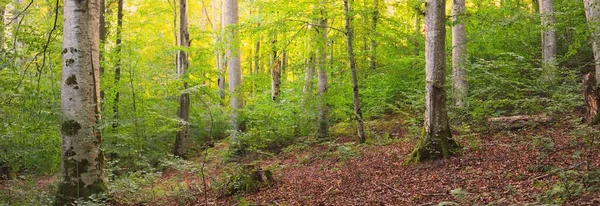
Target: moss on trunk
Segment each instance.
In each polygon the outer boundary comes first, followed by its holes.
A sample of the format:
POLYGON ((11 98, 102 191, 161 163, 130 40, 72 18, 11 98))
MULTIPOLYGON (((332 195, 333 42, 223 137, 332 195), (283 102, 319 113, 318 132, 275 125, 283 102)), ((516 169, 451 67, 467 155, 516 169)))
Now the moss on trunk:
POLYGON ((409 155, 405 162, 406 164, 414 163, 418 163, 427 160, 446 158, 455 155, 459 153, 461 148, 452 138, 451 131, 447 129, 441 131, 428 134, 427 132, 423 131, 423 137, 419 141, 413 152, 409 155))

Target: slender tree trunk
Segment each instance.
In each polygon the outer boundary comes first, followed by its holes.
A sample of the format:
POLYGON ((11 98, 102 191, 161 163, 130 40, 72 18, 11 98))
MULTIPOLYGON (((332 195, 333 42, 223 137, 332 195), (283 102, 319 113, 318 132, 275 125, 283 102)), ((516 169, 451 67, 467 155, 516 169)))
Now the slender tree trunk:
MULTIPOLYGON (((223 101, 225 97, 225 79, 223 75, 224 75, 223 61, 220 47, 215 47, 215 65, 217 70, 218 76, 217 84, 218 86, 218 94, 221 100, 223 101)), ((217 5, 217 0, 211 0, 212 13, 212 17, 214 20, 214 24, 213 22, 212 27, 214 35, 214 41, 213 39, 215 45, 219 45, 219 43, 221 40, 219 32, 221 31, 221 30, 218 25, 220 25, 217 20, 217 11, 216 13, 217 5)))
POLYGON ((107 190, 105 175, 103 171, 105 163, 103 152, 101 148, 102 139, 99 127, 100 116, 99 55, 99 4, 98 0, 79 1, 75 0, 64 0, 64 22, 63 33, 61 105, 63 117, 60 129, 62 138, 61 169, 60 181, 55 205, 69 205, 79 198, 86 198, 93 194, 103 193, 107 190))
MULTIPOLYGON (((178 116, 181 121, 181 130, 177 133, 173 151, 175 156, 186 157, 187 150, 189 139, 189 116, 190 96, 187 91, 188 87, 188 83, 184 81, 183 90, 179 97, 179 103, 178 116)), ((179 32, 180 46, 185 48, 189 48, 190 44, 188 28, 187 7, 187 0, 180 0, 180 17, 179 32)), ((185 51, 180 50, 179 52, 177 63, 177 73, 178 77, 182 78, 187 72, 189 64, 188 56, 185 51)))
POLYGON ((465 23, 465 17, 466 11, 465 4, 465 0, 453 0, 452 9, 452 17, 453 21, 452 34, 452 66, 454 97, 454 104, 459 107, 464 107, 464 99, 467 95, 468 91, 468 85, 466 79, 466 72, 464 68, 467 53, 465 23))
POLYGON ((553 75, 551 70, 556 66, 556 54, 557 50, 556 35, 555 23, 556 23, 555 13, 554 0, 540 0, 539 3, 541 22, 543 28, 542 35, 542 59, 545 69, 544 75, 546 80, 551 81, 553 75))
POLYGON ((593 53, 594 57, 595 72, 595 76, 596 80, 600 80, 600 0, 584 0, 584 4, 585 8, 586 18, 591 31, 591 36, 593 53))
MULTIPOLYGON (((105 44, 107 39, 106 35, 107 33, 105 13, 106 9, 105 0, 99 0, 100 4, 100 10, 99 25, 99 29, 100 49, 99 47, 100 53, 100 69, 99 67, 100 76, 101 78, 104 74, 104 67, 102 63, 103 61, 104 63, 104 58, 106 50, 105 44)), ((100 93, 101 102, 101 107, 102 107, 104 100, 104 90, 101 90, 100 93)))
POLYGON ((123 0, 118 0, 117 22, 116 41, 117 61, 115 65, 114 84, 116 92, 114 99, 113 110, 113 122, 112 127, 117 129, 119 120, 119 108, 118 106, 120 98, 120 88, 121 66, 121 53, 122 33, 123 11, 123 0))
MULTIPOLYGON (((255 54, 254 56, 255 72, 253 73, 258 74, 260 71, 260 53, 261 39, 259 36, 255 44, 255 54)), ((259 25, 260 27, 260 24, 259 25)))
POLYGON ((369 47, 369 57, 370 61, 369 66, 371 70, 375 70, 377 66, 376 61, 376 55, 377 43, 375 39, 375 37, 377 29, 377 25, 379 17, 379 0, 374 0, 373 10, 371 22, 371 28, 370 35, 371 35, 369 47))
POLYGON ((271 96, 273 101, 275 101, 277 100, 280 93, 281 75, 281 61, 277 59, 276 59, 272 69, 271 68, 272 86, 272 94, 271 96))
POLYGON ((421 14, 417 11, 415 11, 414 20, 414 36, 413 41, 414 49, 413 53, 416 57, 417 56, 420 54, 421 45, 420 47, 420 39, 419 41, 421 34, 421 14))
POLYGON ((270 68, 271 78, 272 82, 271 89, 271 96, 273 101, 276 101, 280 92, 281 76, 281 62, 279 59, 277 51, 277 36, 275 32, 274 31, 271 35, 271 47, 270 68))
POLYGON ((600 103, 600 97, 599 90, 600 86, 597 81, 600 80, 600 0, 584 0, 584 3, 586 18, 591 31, 591 36, 594 59, 595 71, 585 75, 583 79, 584 93, 584 97, 586 108, 586 113, 585 118, 588 123, 597 124, 600 119, 599 113, 600 103))
POLYGON ((426 5, 426 46, 425 50, 426 64, 426 73, 425 124, 424 135, 417 145, 415 149, 407 160, 407 162, 417 162, 428 159, 446 158, 455 153, 458 146, 452 138, 449 126, 446 103, 445 78, 445 39, 446 31, 445 24, 446 20, 445 15, 445 1, 433 0, 427 0, 426 5))
POLYGON ((313 51, 310 51, 309 54, 308 59, 305 61, 307 62, 306 66, 306 70, 305 74, 303 92, 306 96, 306 98, 312 96, 313 92, 314 83, 315 69, 315 55, 313 51))
POLYGON ((350 67, 352 75, 353 100, 354 106, 354 111, 357 122, 357 134, 359 138, 359 143, 364 143, 366 140, 363 127, 363 121, 362 112, 360 107, 359 90, 358 82, 357 77, 355 57, 353 47, 353 40, 354 36, 353 29, 351 24, 352 20, 349 0, 344 0, 346 29, 347 44, 347 48, 350 67))
POLYGON ((243 130, 243 125, 240 119, 239 111, 243 106, 243 100, 242 77, 240 61, 240 52, 238 34, 238 25, 239 21, 238 10, 238 0, 225 0, 224 2, 225 12, 224 10, 225 15, 224 24, 226 30, 227 50, 226 54, 227 58, 227 64, 229 80, 230 103, 232 127, 233 133, 232 137, 235 143, 237 140, 236 133, 243 130))
POLYGON ((318 70, 318 86, 319 108, 318 120, 317 137, 320 139, 324 139, 329 137, 329 106, 326 99, 327 95, 328 88, 327 61, 327 44, 328 40, 327 35, 327 25, 328 25, 324 9, 322 9, 321 12, 322 17, 319 21, 319 28, 316 28, 317 34, 317 51, 316 51, 318 70))
POLYGON ((281 73, 281 77, 284 81, 285 80, 287 76, 286 74, 288 67, 288 54, 287 50, 284 49, 282 52, 282 58, 281 73))

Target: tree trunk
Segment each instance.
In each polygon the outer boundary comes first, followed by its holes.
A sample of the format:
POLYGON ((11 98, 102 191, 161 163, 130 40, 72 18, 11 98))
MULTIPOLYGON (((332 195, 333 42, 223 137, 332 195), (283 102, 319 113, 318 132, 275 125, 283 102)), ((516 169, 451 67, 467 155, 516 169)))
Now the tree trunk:
POLYGON ((594 72, 590 72, 583 76, 583 91, 585 107, 585 111, 584 118, 588 124, 596 124, 600 121, 600 117, 598 114, 600 106, 600 90, 599 92, 594 72))
POLYGON ((425 55, 426 61, 426 93, 425 104, 426 108, 425 113, 424 135, 419 142, 407 161, 408 162, 417 162, 429 159, 445 158, 450 156, 456 152, 457 144, 452 138, 447 115, 445 81, 445 37, 446 31, 445 24, 446 20, 445 15, 445 1, 433 0, 427 0, 426 5, 426 15, 425 19, 426 29, 425 55))
POLYGON ((364 143, 366 140, 363 127, 363 121, 362 112, 360 107, 359 90, 358 82, 357 77, 355 57, 353 47, 353 41, 352 43, 354 37, 353 28, 351 24, 352 20, 349 0, 344 0, 345 16, 347 44, 347 48, 350 67, 352 75, 353 102, 354 106, 354 111, 357 122, 357 134, 359 138, 359 143, 364 143))
POLYGON ((227 50, 226 55, 229 80, 230 103, 232 128, 233 132, 232 137, 235 143, 237 141, 236 134, 243 129, 243 125, 239 118, 239 111, 243 106, 242 74, 241 73, 239 39, 237 38, 238 34, 238 25, 239 21, 238 10, 238 0, 225 0, 224 5, 225 9, 224 24, 226 30, 227 50))
POLYGON ((545 67, 544 72, 542 77, 546 81, 550 82, 553 77, 553 70, 556 65, 556 55, 557 49, 555 25, 556 21, 554 12, 555 14, 554 0, 539 0, 539 4, 541 20, 542 28, 543 28, 542 35, 542 56, 543 66, 545 67))
POLYGON ((269 71, 270 69, 272 83, 271 88, 271 96, 273 101, 276 101, 280 92, 281 76, 281 62, 279 59, 277 51, 277 35, 274 30, 271 36, 271 46, 270 67, 269 71))
POLYGON ((316 28, 317 34, 317 51, 316 51, 318 71, 318 89, 319 105, 318 120, 317 137, 321 139, 329 138, 329 106, 326 99, 328 88, 327 61, 327 44, 328 40, 327 35, 327 20, 324 13, 326 11, 322 10, 321 13, 322 17, 319 21, 319 26, 320 27, 316 28))
POLYGON ((116 41, 116 45, 117 61, 115 65, 114 84, 115 89, 116 93, 114 98, 113 111, 113 121, 112 128, 118 128, 119 110, 118 106, 120 97, 120 88, 121 66, 121 53, 122 33, 123 11, 123 0, 118 0, 117 22, 116 41))
MULTIPOLYGON (((218 78, 217 82, 218 88, 218 94, 222 102, 225 98, 225 84, 223 62, 221 51, 220 47, 215 47, 215 65, 217 70, 218 78)), ((217 20, 217 16, 216 11, 217 5, 216 0, 211 0, 212 14, 212 18, 214 19, 214 23, 212 25, 213 32, 214 34, 213 40, 215 45, 219 45, 219 43, 221 40, 219 33, 220 29, 218 25, 220 25, 217 20)), ((223 104, 223 102, 220 103, 223 104)))
POLYGON ((464 68, 467 53, 465 23, 466 22, 465 18, 466 12, 465 4, 465 0, 453 0, 452 16, 453 20, 452 35, 452 59, 454 99, 454 104, 459 107, 464 107, 464 99, 467 95, 468 91, 468 85, 466 79, 466 72, 464 68))
MULTIPOLYGON (((174 155, 181 157, 186 157, 187 150, 189 139, 189 111, 190 97, 187 91, 188 83, 184 81, 183 90, 179 97, 179 103, 178 116, 181 122, 181 130, 177 133, 173 151, 174 155)), ((180 17, 179 32, 180 46, 185 48, 189 48, 190 44, 188 28, 187 7, 187 0, 180 0, 180 17)), ((185 51, 180 50, 177 61, 177 74, 180 79, 187 73, 187 71, 189 64, 188 56, 185 51)))
MULTIPOLYGON (((100 61, 99 70, 100 76, 101 78, 104 74, 104 67, 102 63, 103 61, 104 63, 104 58, 106 50, 105 44, 107 39, 106 35, 107 33, 105 13, 106 9, 105 0, 99 0, 100 4, 99 30, 100 48, 99 47, 100 53, 100 61)), ((101 105, 104 101, 104 90, 100 90, 101 105)), ((101 106, 102 109, 102 105, 101 106)))
POLYGON ((413 23, 414 31, 413 44, 414 48, 413 53, 416 57, 417 56, 420 54, 421 45, 420 47, 420 39, 422 30, 421 29, 421 22, 422 14, 419 10, 415 10, 414 18, 415 18, 413 23))
POLYGON ((377 25, 379 17, 379 0, 374 0, 373 10, 371 22, 371 31, 369 31, 371 36, 370 38, 369 51, 369 60, 370 58, 369 66, 371 70, 375 70, 377 66, 376 63, 376 55, 377 43, 375 39, 375 37, 377 29, 377 25))
POLYGON ((304 98, 312 96, 313 92, 314 83, 315 69, 315 60, 314 53, 313 51, 309 51, 309 56, 307 60, 306 61, 306 70, 304 80, 303 93, 307 96, 304 98))
POLYGON ((273 101, 276 101, 278 98, 280 92, 281 76, 281 61, 277 59, 276 59, 272 69, 271 68, 272 86, 272 92, 271 90, 272 95, 271 96, 273 101))
POLYGON ((594 57, 595 73, 596 84, 600 77, 600 0, 584 0, 585 12, 587 21, 591 31, 591 36, 593 53, 594 57))
MULTIPOLYGON (((260 71, 260 51, 261 39, 259 36, 255 44, 255 54, 254 56, 255 72, 253 73, 258 74, 260 71)), ((260 22, 259 25, 260 27, 260 22)))
POLYGON ((55 205, 69 205, 79 198, 86 198, 93 194, 97 194, 107 191, 105 175, 103 171, 105 163, 103 152, 101 148, 102 139, 99 127, 100 118, 99 77, 99 47, 98 43, 99 37, 99 0, 80 1, 76 0, 64 0, 63 50, 62 55, 62 73, 61 106, 63 117, 60 128, 62 139, 61 166, 60 182, 55 205))

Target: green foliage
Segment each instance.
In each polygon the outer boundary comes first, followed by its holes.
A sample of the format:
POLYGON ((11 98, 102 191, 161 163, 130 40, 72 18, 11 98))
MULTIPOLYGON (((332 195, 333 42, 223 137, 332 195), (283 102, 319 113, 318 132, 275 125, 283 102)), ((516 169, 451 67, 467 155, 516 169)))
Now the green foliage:
POLYGON ((222 196, 229 196, 237 194, 249 193, 253 193, 258 191, 262 187, 273 183, 273 177, 270 170, 261 171, 263 170, 256 170, 253 166, 247 165, 243 166, 236 164, 231 164, 225 168, 227 171, 221 174, 219 181, 214 184, 216 191, 222 196), (264 175, 259 172, 263 172, 266 179, 262 179, 262 175, 264 175))
POLYGON ((36 181, 32 179, 29 179, 25 181, 19 180, 12 180, 7 183, 11 186, 0 190, 0 204, 13 205, 51 205, 55 197, 55 193, 57 189, 57 185, 55 184, 46 185, 46 186, 41 185, 36 181))

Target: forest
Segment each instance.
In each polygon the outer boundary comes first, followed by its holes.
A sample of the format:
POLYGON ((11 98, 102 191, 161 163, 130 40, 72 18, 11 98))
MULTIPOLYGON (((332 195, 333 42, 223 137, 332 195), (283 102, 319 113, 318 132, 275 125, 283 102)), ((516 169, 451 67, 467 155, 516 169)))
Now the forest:
POLYGON ((0 205, 339 205, 600 205, 600 0, 0 0, 0 152, 0 205))

